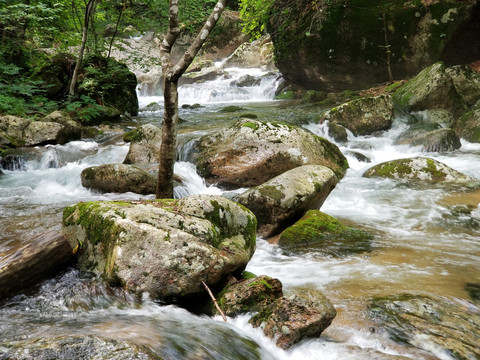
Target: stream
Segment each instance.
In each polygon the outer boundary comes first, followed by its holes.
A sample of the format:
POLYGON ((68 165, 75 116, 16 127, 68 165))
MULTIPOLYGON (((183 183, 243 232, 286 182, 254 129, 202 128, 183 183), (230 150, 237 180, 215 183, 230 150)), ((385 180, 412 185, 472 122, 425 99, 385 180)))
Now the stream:
MULTIPOLYGON (((463 142, 459 150, 447 153, 421 153, 418 149, 394 144, 394 139, 406 128, 405 119, 398 115, 391 130, 374 137, 355 137, 349 133, 348 145, 339 145, 351 167, 320 209, 346 223, 371 231, 375 236, 371 252, 337 257, 328 256, 314 249, 300 255, 287 255, 279 247, 259 238, 256 251, 246 270, 280 279, 287 295, 301 289, 321 290, 336 307, 338 315, 320 338, 305 341, 286 351, 279 348, 259 330, 248 325, 248 316, 240 316, 225 323, 220 319, 194 315, 181 308, 163 305, 146 298, 139 300, 120 289, 110 289, 98 280, 70 269, 24 293, 0 302, 0 360, 8 347, 20 342, 65 336, 102 336, 110 339, 138 344, 166 359, 357 359, 454 359, 450 355, 428 342, 417 348, 392 342, 385 333, 374 331, 375 325, 367 316, 367 305, 371 298, 407 293, 441 297, 474 307, 464 285, 480 281, 480 207, 473 197, 444 188, 417 188, 389 180, 362 177, 363 172, 375 164, 394 159, 426 155, 480 180, 480 145, 463 142), (359 162, 352 154, 352 150, 365 155, 371 162, 359 162), (470 213, 455 210, 471 204, 477 208, 470 213)), ((125 130, 148 122, 160 127, 162 110, 144 110, 130 123, 106 129, 98 138, 29 149, 24 152, 25 161, 19 170, 4 170, 0 180, 0 253, 13 250, 33 237, 51 229, 60 231, 63 207, 82 201, 153 198, 132 193, 118 194, 101 194, 81 187, 80 172, 90 166, 124 161, 129 146, 121 138, 125 130)), ((230 69, 228 78, 179 87, 180 117, 184 120, 179 129, 179 154, 175 169, 185 181, 184 186, 175 189, 176 197, 200 193, 223 194, 223 189, 206 185, 189 160, 192 140, 235 121, 244 113, 256 114, 260 120, 282 121, 298 125, 327 138, 325 125, 315 124, 320 108, 306 104, 293 106, 290 101, 272 101, 279 77, 254 69, 230 69), (251 87, 232 87, 231 82, 247 73, 262 79, 251 87), (241 107, 239 111, 231 113, 219 112, 224 107, 232 104, 241 107), (198 102, 201 108, 181 107, 198 102)), ((161 104, 163 98, 156 96, 141 96, 141 109, 154 102, 161 104)), ((97 358, 108 358, 106 353, 97 358)))

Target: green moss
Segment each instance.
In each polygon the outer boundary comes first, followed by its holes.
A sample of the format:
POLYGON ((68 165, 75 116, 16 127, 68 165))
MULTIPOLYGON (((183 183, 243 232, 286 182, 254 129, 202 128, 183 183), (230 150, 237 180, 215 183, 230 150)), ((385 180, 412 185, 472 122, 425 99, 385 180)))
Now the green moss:
MULTIPOLYGON (((278 203, 280 203, 282 199, 286 197, 284 193, 275 186, 271 185, 267 185, 263 186, 260 186, 258 189, 259 193, 263 196, 268 197, 274 200, 278 203)), ((285 189, 281 185, 282 190, 285 189)))
POLYGON ((247 271, 243 271, 241 275, 243 279, 247 280, 250 279, 257 277, 257 275, 251 272, 247 271))
POLYGON ((384 89, 388 92, 394 92, 399 88, 402 86, 402 82, 396 82, 394 83, 389 85, 384 89))
POLYGON ((126 142, 138 142, 142 140, 143 138, 143 133, 139 129, 135 129, 133 130, 128 132, 123 135, 123 140, 126 142))
POLYGON ((250 288, 252 286, 256 286, 263 285, 263 287, 267 290, 272 291, 273 289, 273 288, 265 279, 261 279, 257 282, 253 282, 249 284, 250 288))
POLYGON ((220 112, 225 113, 229 113, 241 111, 245 110, 241 107, 233 105, 229 105, 231 106, 227 106, 221 109, 220 112))
POLYGON ((379 164, 370 169, 369 172, 371 171, 372 175, 388 178, 396 178, 396 174, 401 176, 412 173, 412 169, 409 164, 410 164, 410 159, 401 159, 397 160, 379 164))
POLYGON ((247 122, 242 124, 242 127, 246 127, 250 128, 255 131, 258 130, 259 126, 257 123, 247 122))
POLYGON ((426 160, 427 162, 427 166, 421 169, 425 172, 432 175, 432 180, 436 182, 445 180, 446 176, 446 174, 442 171, 437 169, 436 165, 435 167, 435 162, 431 159, 427 158, 426 160))
POLYGON ((365 231, 346 226, 336 219, 324 213, 317 210, 309 210, 299 221, 292 226, 288 228, 281 234, 278 242, 281 247, 289 251, 296 252, 309 251, 313 248, 326 255, 341 256, 353 253, 361 253, 367 251, 371 251, 371 241, 374 237, 365 231))
POLYGON ((293 91, 285 91, 275 97, 276 100, 291 100, 296 98, 295 92, 293 91))

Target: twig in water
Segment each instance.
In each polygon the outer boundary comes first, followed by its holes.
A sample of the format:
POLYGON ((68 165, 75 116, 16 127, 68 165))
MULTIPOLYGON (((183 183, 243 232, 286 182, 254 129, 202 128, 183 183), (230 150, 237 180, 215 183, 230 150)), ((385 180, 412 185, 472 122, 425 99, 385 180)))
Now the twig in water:
POLYGON ((214 303, 216 308, 222 316, 223 319, 226 323, 227 319, 224 313, 218 304, 213 294, 207 285, 202 280, 202 283, 205 288, 209 294, 214 303))

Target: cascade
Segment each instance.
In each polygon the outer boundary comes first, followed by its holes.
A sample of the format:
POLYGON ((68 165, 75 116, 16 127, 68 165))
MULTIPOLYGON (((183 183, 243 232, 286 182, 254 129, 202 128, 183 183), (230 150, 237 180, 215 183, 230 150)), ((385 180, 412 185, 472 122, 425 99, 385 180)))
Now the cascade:
MULTIPOLYGON (((406 128, 406 119, 397 117, 391 130, 377 136, 355 136, 349 132, 347 144, 337 144, 348 158, 350 168, 322 206, 321 211, 371 231, 375 236, 370 253, 337 257, 324 256, 313 247, 303 254, 287 254, 279 247, 259 238, 256 251, 246 270, 275 277, 282 281, 285 294, 289 296, 298 291, 323 291, 336 307, 338 316, 320 338, 306 341, 287 351, 281 350, 258 329, 253 329, 245 316, 234 317, 224 324, 221 319, 197 316, 175 306, 164 306, 145 297, 141 300, 119 289, 110 289, 102 282, 71 270, 43 283, 30 293, 9 300, 0 307, 0 359, 5 348, 1 342, 17 343, 23 339, 38 339, 91 334, 121 341, 129 340, 158 351, 161 344, 166 344, 165 358, 180 358, 198 352, 206 358, 246 359, 259 352, 263 359, 297 360, 330 359, 353 359, 357 360, 407 358, 416 359, 452 359, 450 355, 419 335, 422 351, 393 341, 380 331, 373 331, 374 326, 365 313, 371 297, 409 292, 453 299, 464 305, 473 307, 463 287, 465 283, 478 281, 480 212, 478 207, 469 215, 459 209, 458 214, 442 201, 450 192, 440 188, 418 189, 387 180, 362 178, 363 171, 378 163, 398 158, 427 155, 415 148, 396 145, 395 140, 406 128), (350 152, 358 152, 370 159, 369 163, 358 161, 350 152)), ((123 194, 100 194, 82 187, 79 174, 87 167, 124 161, 129 146, 121 141, 104 142, 91 140, 38 148, 36 160, 25 161, 21 156, 11 157, 11 165, 0 164, 6 173, 0 177, 0 254, 20 246, 35 233, 45 228, 59 230, 64 207, 81 201, 153 199, 153 195, 123 194)), ((184 182, 175 188, 175 197, 201 193, 224 194, 224 189, 207 185, 191 162, 195 141, 200 136, 231 121, 241 114, 225 115, 227 120, 220 119, 218 108, 225 103, 239 103, 249 111, 258 111, 267 118, 283 119, 289 116, 288 109, 278 106, 281 102, 272 100, 279 76, 253 69, 232 70, 216 80, 180 87, 180 102, 184 104, 202 103, 203 108, 180 111, 186 122, 179 135, 178 156, 174 171, 184 182), (246 87, 234 86, 246 74, 258 79, 246 87)), ((480 178, 480 145, 462 141, 462 149, 449 153, 432 153, 428 155, 472 177, 480 178)), ((159 125, 159 110, 142 112, 134 121, 159 125)), ((328 137, 328 124, 308 123, 304 127, 320 136, 328 137)), ((154 101, 162 105, 160 96, 140 96, 140 103, 144 106, 154 101)))

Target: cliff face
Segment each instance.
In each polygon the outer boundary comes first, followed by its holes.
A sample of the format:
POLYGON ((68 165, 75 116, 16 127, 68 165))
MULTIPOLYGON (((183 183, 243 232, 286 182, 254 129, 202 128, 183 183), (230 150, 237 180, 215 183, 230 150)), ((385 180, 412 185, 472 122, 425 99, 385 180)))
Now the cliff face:
POLYGON ((391 1, 383 0, 343 0, 318 2, 313 0, 276 0, 272 8, 272 15, 268 30, 271 35, 275 48, 276 65, 287 79, 305 87, 325 91, 337 91, 345 89, 361 89, 389 79, 387 68, 388 60, 394 78, 402 78, 414 75, 427 66, 445 57, 451 62, 466 61, 462 59, 474 60, 480 58, 480 48, 473 42, 460 44, 470 38, 480 38, 480 31, 474 16, 478 13, 480 5, 476 0, 457 1, 453 0, 436 1, 432 0, 391 1))

